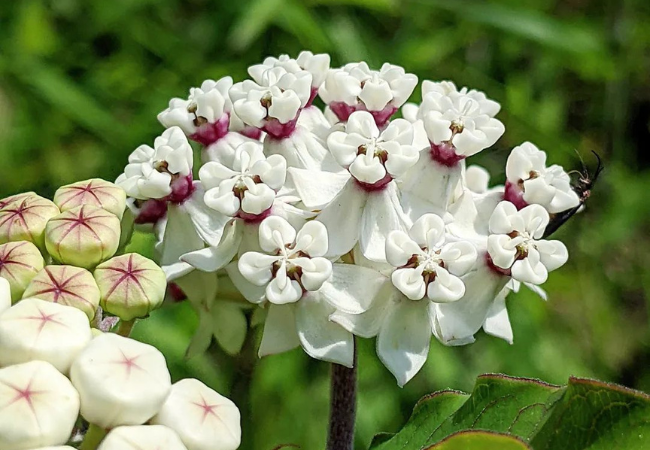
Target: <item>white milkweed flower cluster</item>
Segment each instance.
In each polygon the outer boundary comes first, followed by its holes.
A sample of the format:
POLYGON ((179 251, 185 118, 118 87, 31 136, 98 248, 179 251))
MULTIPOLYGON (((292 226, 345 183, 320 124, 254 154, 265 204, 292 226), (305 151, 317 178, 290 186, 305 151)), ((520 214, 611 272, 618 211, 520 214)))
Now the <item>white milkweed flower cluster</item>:
POLYGON ((480 329, 511 342, 513 337, 504 298, 522 282, 534 289, 569 258, 562 242, 544 239, 546 226, 562 219, 561 212, 580 206, 580 199, 570 184, 569 176, 559 165, 546 166, 546 154, 528 142, 514 148, 507 162, 505 186, 489 187, 489 172, 477 166, 466 167, 466 159, 494 145, 506 129, 496 117, 501 105, 478 90, 456 87, 452 82, 423 81, 421 105, 406 103, 418 85, 418 77, 388 62, 376 70, 363 61, 331 69, 329 55, 304 52, 294 59, 287 55, 271 57, 249 68, 250 79, 234 82, 228 77, 192 88, 187 100, 174 99, 158 117, 167 130, 150 146, 136 148, 117 183, 126 190, 137 224, 153 224, 158 237, 157 253, 168 280, 184 290, 199 313, 201 325, 192 346, 196 352, 207 348, 213 336, 228 353, 238 353, 248 329, 247 310, 256 307, 253 323, 265 322, 259 356, 287 351, 299 346, 312 357, 349 366, 353 364, 353 335, 377 339, 377 355, 403 386, 424 366, 432 336, 447 345, 470 344, 480 329), (195 169, 188 139, 201 143, 202 167, 195 169), (220 299, 220 292, 238 291, 249 303, 220 299), (325 108, 316 106, 318 95, 325 108))

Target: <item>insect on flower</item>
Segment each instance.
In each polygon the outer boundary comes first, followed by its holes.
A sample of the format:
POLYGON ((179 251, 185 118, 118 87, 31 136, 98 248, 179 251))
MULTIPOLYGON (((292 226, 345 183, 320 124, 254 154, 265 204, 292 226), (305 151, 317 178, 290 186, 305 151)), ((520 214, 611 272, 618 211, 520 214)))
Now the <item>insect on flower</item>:
POLYGON ((600 156, 594 151, 592 151, 597 160, 597 166, 593 174, 590 174, 588 169, 581 157, 582 171, 572 171, 580 175, 576 182, 572 187, 578 196, 580 201, 579 205, 575 207, 557 214, 551 215, 551 219, 547 227, 543 236, 545 238, 549 236, 553 233, 569 219, 581 209, 591 194, 591 191, 604 167, 600 156))

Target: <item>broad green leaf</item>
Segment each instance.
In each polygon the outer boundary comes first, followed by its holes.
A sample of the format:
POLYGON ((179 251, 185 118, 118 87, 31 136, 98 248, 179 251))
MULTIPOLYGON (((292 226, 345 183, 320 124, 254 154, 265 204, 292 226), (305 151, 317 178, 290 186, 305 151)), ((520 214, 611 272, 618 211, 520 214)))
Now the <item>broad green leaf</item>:
POLYGON ((391 437, 381 436, 372 441, 371 450, 471 450, 510 449, 563 450, 647 450, 650 446, 650 395, 619 386, 592 380, 571 378, 565 387, 556 386, 533 380, 490 374, 479 377, 471 395, 456 392, 444 391, 425 397, 417 404, 411 417, 403 429, 391 437))
POLYGON ((488 431, 472 431, 462 431, 454 434, 434 445, 426 448, 425 450, 532 450, 529 446, 520 439, 510 435, 496 433, 488 431))
MULTIPOLYGON (((548 408, 555 400, 560 387, 551 385, 535 380, 489 374, 479 377, 469 399, 466 394, 454 393, 455 399, 467 401, 457 403, 458 408, 438 410, 437 397, 425 398, 418 403, 408 423, 393 439, 378 446, 377 450, 402 449, 417 449, 437 442, 454 432, 473 429, 486 429, 499 432, 507 432, 525 438, 531 435, 538 426, 548 408)), ((445 407, 451 407, 451 403, 446 403, 445 407)))
POLYGON ((595 450, 630 450, 650 448, 650 396, 641 392, 615 385, 594 380, 571 378, 561 401, 557 403, 547 421, 531 442, 535 450, 580 450, 584 449, 595 450))

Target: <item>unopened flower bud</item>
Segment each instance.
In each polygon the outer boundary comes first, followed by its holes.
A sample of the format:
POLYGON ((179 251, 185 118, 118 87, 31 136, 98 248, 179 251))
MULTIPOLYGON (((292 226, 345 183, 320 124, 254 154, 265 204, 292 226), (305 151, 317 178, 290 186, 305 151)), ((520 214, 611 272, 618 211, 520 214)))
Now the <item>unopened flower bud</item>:
POLYGON ((126 205, 126 193, 122 188, 110 182, 100 179, 90 179, 61 187, 56 192, 53 200, 62 212, 72 209, 77 206, 88 205, 101 208, 113 214, 121 219, 123 215, 126 205))
POLYGON ((239 447, 241 439, 240 412, 235 404, 230 400, 214 391, 198 380, 194 379, 183 379, 173 385, 170 393, 158 414, 152 419, 152 423, 166 425, 177 432, 188 450, 234 450, 239 447))
POLYGON ((29 298, 21 301, 0 316, 0 366, 8 366, 35 360, 47 361, 63 374, 67 373, 73 361, 77 355, 91 340, 91 333, 88 318, 80 311, 74 308, 34 298, 29 298))
POLYGON ((36 192, 30 191, 28 192, 16 194, 2 199, 0 199, 0 208, 3 208, 10 203, 17 202, 22 200, 28 197, 37 196, 36 192))
POLYGON ((101 294, 101 307, 107 312, 127 321, 132 319, 145 317, 153 310, 159 307, 164 299, 166 287, 166 278, 162 269, 153 261, 138 254, 132 253, 113 258, 99 265, 95 270, 94 275, 101 294))
POLYGON ((159 411, 167 396, 171 387, 171 379, 164 356, 153 346, 111 333, 106 333, 94 338, 90 343, 78 356, 73 363, 70 372, 70 379, 81 396, 81 414, 87 421, 103 428, 112 428, 122 425, 139 425, 145 423, 159 411))
POLYGON ((0 244, 18 241, 28 241, 33 243, 43 249, 44 234, 47 222, 53 217, 59 214, 60 212, 57 206, 49 200, 34 194, 29 195, 28 194, 16 196, 14 200, 7 203, 0 210, 0 244))
POLYGON ((0 449, 22 450, 33 449, 38 447, 63 445, 68 441, 78 416, 80 403, 78 394, 68 379, 46 361, 33 361, 0 369, 0 399, 3 399, 0 411, 0 449))
POLYGON ((63 265, 48 265, 34 277, 23 294, 24 298, 34 297, 39 299, 77 308, 85 313, 89 320, 93 319, 99 303, 100 297, 99 289, 91 273, 84 269, 78 267, 63 265))
POLYGON ((11 296, 10 285, 8 281, 0 276, 0 314, 11 307, 11 296))
POLYGON ((45 244, 50 255, 58 261, 63 263, 85 268, 92 268, 114 255, 118 248, 120 237, 120 220, 114 215, 102 209, 93 206, 83 205, 64 212, 55 217, 48 222, 46 229, 45 244))
POLYGON ((14 303, 22 297, 23 293, 30 282, 44 266, 44 261, 40 252, 36 246, 30 242, 24 241, 19 242, 12 242, 0 245, 0 277, 4 278, 9 282, 11 293, 11 298, 14 303))
POLYGON ((141 426, 122 426, 115 428, 108 433, 98 448, 98 450, 155 450, 159 449, 172 450, 187 450, 176 432, 169 428, 161 425, 143 425, 141 426))

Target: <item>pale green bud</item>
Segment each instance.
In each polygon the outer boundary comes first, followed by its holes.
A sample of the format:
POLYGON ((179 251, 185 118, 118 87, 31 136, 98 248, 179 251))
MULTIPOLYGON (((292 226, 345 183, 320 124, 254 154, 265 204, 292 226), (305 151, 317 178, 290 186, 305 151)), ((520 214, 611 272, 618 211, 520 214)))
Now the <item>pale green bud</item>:
POLYGON ((56 192, 53 200, 62 212, 72 209, 78 206, 87 205, 101 208, 113 214, 121 219, 126 206, 126 193, 122 188, 110 182, 97 178, 78 182, 61 187, 56 192))
POLYGON ((0 208, 0 244, 19 241, 28 241, 33 243, 40 248, 44 248, 43 244, 46 225, 51 218, 59 214, 60 212, 57 206, 49 200, 32 193, 20 194, 9 198, 9 201, 0 208))
POLYGON ((101 296, 100 304, 104 311, 119 317, 123 320, 127 321, 148 316, 151 311, 159 307, 164 299, 166 287, 166 278, 162 269, 153 261, 138 254, 132 253, 110 259, 97 267, 94 272, 95 281, 99 287, 101 296))
POLYGON ((23 294, 23 298, 34 297, 47 301, 77 308, 85 313, 89 320, 93 319, 99 303, 100 295, 99 289, 92 274, 83 268, 65 265, 48 265, 34 277, 23 294))
POLYGON ((11 242, 0 245, 0 276, 9 281, 12 302, 15 302, 22 298, 23 293, 31 281, 43 268, 45 264, 42 255, 36 246, 30 242, 24 241, 19 242, 11 242))
POLYGON ((120 239, 120 220, 114 215, 98 207, 83 205, 64 212, 53 218, 48 222, 45 233, 45 245, 50 255, 59 262, 89 269, 113 256, 117 250, 120 239))

